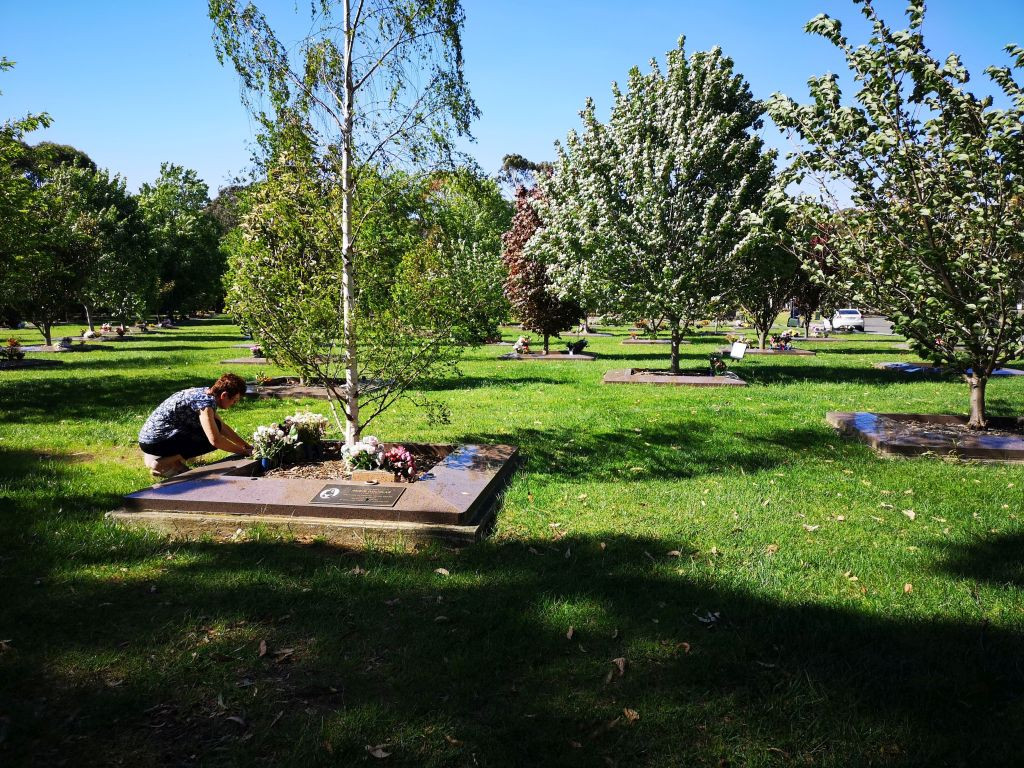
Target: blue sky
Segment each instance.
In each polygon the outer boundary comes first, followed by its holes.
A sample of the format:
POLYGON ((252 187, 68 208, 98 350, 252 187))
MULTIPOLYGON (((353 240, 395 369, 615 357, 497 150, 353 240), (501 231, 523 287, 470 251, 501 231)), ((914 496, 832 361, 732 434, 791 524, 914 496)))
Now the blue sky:
MULTIPOLYGON (((125 176, 131 189, 156 177, 162 160, 196 169, 214 191, 249 166, 254 126, 239 100, 239 83, 232 69, 217 64, 211 40, 212 27, 202 0, 51 0, 39 3, 0 0, 0 54, 18 63, 13 71, 0 75, 0 120, 44 109, 55 119, 53 127, 28 138, 72 144, 89 153, 100 165, 125 176)), ((685 34, 689 51, 720 45, 761 98, 780 90, 801 100, 809 75, 843 71, 842 59, 828 43, 801 31, 805 22, 821 11, 840 17, 854 42, 863 38, 858 11, 850 0, 638 0, 629 3, 595 0, 464 0, 466 70, 473 95, 484 114, 472 129, 477 143, 465 147, 488 173, 496 171, 504 154, 514 152, 536 159, 551 159, 553 142, 579 125, 578 112, 588 95, 606 112, 613 80, 624 82, 629 68, 663 55, 685 34)), ((974 75, 974 89, 987 92, 984 66, 1009 63, 1002 46, 1013 41, 1024 45, 1024 3, 1019 0, 932 0, 924 32, 933 52, 942 57, 956 49, 974 75)), ((259 4, 279 15, 309 4, 304 0, 265 0, 259 4)), ((903 2, 881 0, 878 5, 892 22, 902 25, 903 2)), ((770 144, 785 149, 787 143, 771 126, 763 133, 770 144)))

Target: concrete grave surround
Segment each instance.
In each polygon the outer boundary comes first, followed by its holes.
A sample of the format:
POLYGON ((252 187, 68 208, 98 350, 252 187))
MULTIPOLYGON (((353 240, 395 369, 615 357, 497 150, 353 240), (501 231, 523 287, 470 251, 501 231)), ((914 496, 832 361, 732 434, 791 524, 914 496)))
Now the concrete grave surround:
POLYGON ((594 355, 583 353, 578 353, 570 356, 568 352, 560 350, 554 350, 545 355, 539 352, 532 352, 528 354, 523 354, 511 353, 498 357, 502 360, 525 361, 535 360, 540 361, 549 361, 590 362, 596 359, 594 355))
MULTIPOLYGON (((747 346, 744 355, 777 355, 800 356, 813 356, 817 353, 813 350, 793 349, 785 350, 769 349, 761 349, 754 346, 747 346)), ((732 347, 726 347, 719 350, 722 355, 729 355, 732 347)))
POLYGON ((613 337, 615 334, 604 332, 572 332, 564 331, 560 334, 563 336, 584 337, 613 337))
POLYGON ((465 543, 480 539, 493 520, 501 492, 512 473, 518 458, 517 446, 468 444, 455 446, 414 446, 440 455, 440 461, 416 483, 382 483, 374 487, 394 486, 403 490, 394 506, 376 506, 312 503, 326 485, 343 485, 366 489, 367 484, 344 480, 254 476, 256 461, 235 457, 194 469, 161 484, 124 496, 124 508, 107 514, 113 519, 186 536, 207 532, 233 533, 240 527, 257 523, 301 535, 323 536, 337 543, 359 543, 368 539, 395 538, 412 541, 436 538, 465 543))
POLYGON ((274 364, 267 358, 265 357, 250 357, 246 358, 239 358, 220 361, 220 364, 229 365, 262 365, 266 366, 274 364))
MULTIPOLYGON (((934 424, 938 429, 945 425, 966 425, 967 417, 943 414, 892 414, 861 412, 828 412, 825 420, 840 433, 853 437, 867 444, 880 454, 890 456, 918 456, 925 455, 948 456, 960 459, 1005 463, 1024 463, 1024 436, 996 435, 983 433, 954 435, 909 428, 907 422, 934 424)), ((989 418, 990 426, 997 429, 1016 429, 1016 419, 989 418)))
POLYGON ((603 378, 603 383, 610 384, 649 384, 675 386, 717 387, 741 387, 746 386, 746 382, 741 379, 725 376, 715 376, 696 374, 685 374, 675 375, 667 373, 636 372, 636 369, 614 369, 607 371, 603 378))

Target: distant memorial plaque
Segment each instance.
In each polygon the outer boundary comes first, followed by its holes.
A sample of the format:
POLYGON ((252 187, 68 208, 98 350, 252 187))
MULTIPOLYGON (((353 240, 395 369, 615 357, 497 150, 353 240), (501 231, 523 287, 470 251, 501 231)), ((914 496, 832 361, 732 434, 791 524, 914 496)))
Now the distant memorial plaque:
POLYGON ((324 486, 309 503, 315 504, 343 506, 393 507, 405 491, 404 487, 383 486, 369 485, 363 486, 330 484, 324 486))

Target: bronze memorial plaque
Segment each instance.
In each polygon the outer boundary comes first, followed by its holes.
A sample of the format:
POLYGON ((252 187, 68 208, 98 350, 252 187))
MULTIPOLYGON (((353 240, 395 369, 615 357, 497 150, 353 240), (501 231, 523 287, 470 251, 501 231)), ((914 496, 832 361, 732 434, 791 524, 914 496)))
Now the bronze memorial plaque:
POLYGON ((309 503, 316 504, 346 506, 393 507, 405 491, 404 487, 368 485, 346 485, 330 484, 324 486, 309 503))

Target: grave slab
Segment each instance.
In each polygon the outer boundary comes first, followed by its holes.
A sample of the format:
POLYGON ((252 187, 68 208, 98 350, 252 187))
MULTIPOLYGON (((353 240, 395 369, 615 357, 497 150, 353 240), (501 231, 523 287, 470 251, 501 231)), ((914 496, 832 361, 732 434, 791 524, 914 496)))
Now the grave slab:
POLYGON ((931 455, 968 460, 1002 463, 1024 463, 1024 434, 1020 433, 1021 425, 1017 419, 989 418, 990 427, 1007 433, 970 432, 965 429, 967 418, 959 415, 937 414, 903 414, 860 412, 828 412, 825 420, 840 433, 856 438, 884 456, 914 456, 931 455))
POLYGON ((746 386, 746 382, 737 377, 725 376, 712 376, 695 372, 676 375, 667 373, 644 371, 636 369, 615 369, 607 371, 603 378, 603 383, 610 384, 649 384, 673 386, 716 387, 741 387, 746 386))
POLYGON ((405 446, 435 452, 441 460, 417 482, 368 484, 346 480, 259 476, 255 460, 234 457, 192 470, 163 483, 123 497, 124 507, 108 515, 119 521, 180 532, 237 528, 258 523, 312 535, 330 534, 330 538, 345 542, 365 535, 474 541, 484 534, 495 513, 500 496, 518 461, 518 447, 505 445, 405 446), (334 488, 348 488, 352 491, 333 493, 334 488))
MULTIPOLYGON (((636 339, 625 339, 620 343, 627 345, 671 345, 671 339, 646 339, 638 338, 636 339)), ((680 345, 688 345, 692 342, 685 340, 680 340, 680 345)))
MULTIPOLYGON (((791 356, 813 356, 817 353, 813 350, 793 349, 784 350, 772 349, 762 349, 752 346, 748 346, 743 354, 748 355, 768 355, 791 356)), ((725 347, 719 350, 721 354, 727 355, 731 352, 731 347, 725 347)))
MULTIPOLYGON (((888 361, 873 364, 874 368, 913 375, 927 376, 952 375, 951 369, 930 365, 926 363, 919 363, 888 361)), ((993 370, 991 377, 1008 377, 1024 375, 1024 370, 1012 368, 1000 368, 993 370)), ((969 376, 973 370, 968 368, 966 372, 969 376)))
POLYGON ((226 360, 221 360, 219 364, 230 365, 259 365, 268 366, 273 364, 267 357, 248 357, 246 358, 238 358, 226 360))

